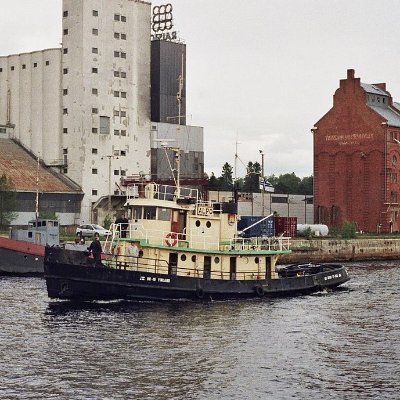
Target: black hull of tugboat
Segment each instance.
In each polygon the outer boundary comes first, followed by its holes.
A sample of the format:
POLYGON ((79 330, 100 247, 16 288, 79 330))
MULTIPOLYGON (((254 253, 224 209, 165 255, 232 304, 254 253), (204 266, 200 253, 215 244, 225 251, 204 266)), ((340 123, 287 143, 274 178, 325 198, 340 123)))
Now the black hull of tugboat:
POLYGON ((325 289, 333 289, 349 280, 345 267, 338 265, 338 268, 312 275, 274 279, 248 280, 224 280, 197 278, 117 269, 89 264, 78 254, 74 256, 71 252, 68 257, 70 262, 65 262, 64 257, 51 256, 45 258, 44 268, 48 294, 50 298, 77 300, 102 300, 121 299, 154 300, 221 300, 243 298, 287 296, 312 293, 325 289))

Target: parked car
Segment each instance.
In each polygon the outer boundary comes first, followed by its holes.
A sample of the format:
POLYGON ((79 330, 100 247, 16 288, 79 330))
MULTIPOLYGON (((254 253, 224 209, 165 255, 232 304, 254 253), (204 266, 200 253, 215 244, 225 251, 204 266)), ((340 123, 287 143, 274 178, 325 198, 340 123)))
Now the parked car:
POLYGON ((85 224, 78 226, 76 230, 76 235, 82 237, 93 237, 97 234, 100 236, 106 236, 111 234, 111 232, 103 227, 99 225, 95 224, 85 224))

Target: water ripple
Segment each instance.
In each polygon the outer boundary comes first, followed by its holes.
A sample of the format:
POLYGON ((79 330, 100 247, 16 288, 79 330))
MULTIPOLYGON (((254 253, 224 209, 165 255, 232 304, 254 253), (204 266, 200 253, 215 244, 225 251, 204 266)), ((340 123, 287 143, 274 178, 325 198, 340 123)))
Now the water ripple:
POLYGON ((2 311, 0 315, 0 399, 6 399, 283 399, 399 399, 400 317, 398 311, 400 307, 400 267, 394 263, 382 263, 350 264, 349 269, 352 279, 343 290, 287 299, 220 302, 205 304, 179 303, 125 302, 73 303, 52 301, 47 298, 44 281, 36 278, 0 278, 0 300, 2 311))

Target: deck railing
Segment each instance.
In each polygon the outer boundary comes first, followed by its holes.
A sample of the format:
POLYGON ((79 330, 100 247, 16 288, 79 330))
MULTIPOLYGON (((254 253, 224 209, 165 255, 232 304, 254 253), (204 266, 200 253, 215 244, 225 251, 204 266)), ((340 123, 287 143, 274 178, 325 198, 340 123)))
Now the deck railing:
POLYGON ((153 183, 148 183, 144 184, 136 184, 127 186, 127 199, 137 198, 141 197, 145 198, 163 200, 169 201, 173 201, 177 199, 195 199, 196 202, 199 197, 199 193, 198 189, 189 188, 185 187, 180 187, 178 192, 178 188, 175 186, 165 185, 153 183))
POLYGON ((127 227, 122 224, 112 224, 110 228, 111 234, 106 239, 104 246, 105 253, 112 253, 114 245, 118 243, 121 238, 140 240, 144 240, 145 243, 160 246, 165 246, 181 248, 189 248, 201 250, 232 251, 286 251, 290 250, 290 237, 243 238, 236 238, 226 241, 220 242, 211 235, 200 234, 186 230, 182 233, 175 232, 145 229, 143 225, 135 223, 136 224, 128 224, 127 227))

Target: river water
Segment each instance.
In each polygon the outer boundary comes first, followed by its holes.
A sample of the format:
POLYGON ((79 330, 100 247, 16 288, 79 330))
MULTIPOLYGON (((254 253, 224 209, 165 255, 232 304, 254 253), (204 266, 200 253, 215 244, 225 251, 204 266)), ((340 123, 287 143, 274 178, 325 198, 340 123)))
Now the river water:
POLYGON ((44 280, 37 278, 0 278, 0 399, 275 399, 400 399, 400 265, 395 262, 373 262, 360 264, 348 264, 351 280, 340 291, 297 297, 266 300, 215 302, 209 304, 132 302, 73 304, 48 300, 44 280))

